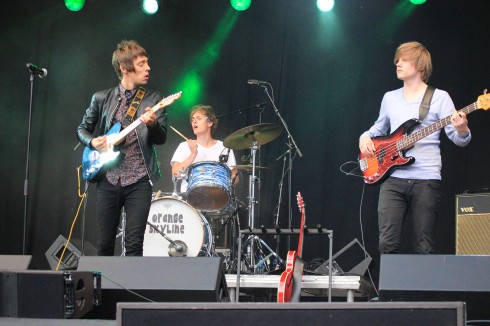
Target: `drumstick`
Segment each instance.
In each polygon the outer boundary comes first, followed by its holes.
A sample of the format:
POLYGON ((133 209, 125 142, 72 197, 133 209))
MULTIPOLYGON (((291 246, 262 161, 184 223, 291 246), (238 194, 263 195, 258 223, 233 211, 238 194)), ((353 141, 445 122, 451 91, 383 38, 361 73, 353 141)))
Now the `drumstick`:
POLYGON ((176 133, 187 141, 190 140, 184 136, 184 135, 174 128, 175 127, 170 126, 170 128, 172 128, 176 133))

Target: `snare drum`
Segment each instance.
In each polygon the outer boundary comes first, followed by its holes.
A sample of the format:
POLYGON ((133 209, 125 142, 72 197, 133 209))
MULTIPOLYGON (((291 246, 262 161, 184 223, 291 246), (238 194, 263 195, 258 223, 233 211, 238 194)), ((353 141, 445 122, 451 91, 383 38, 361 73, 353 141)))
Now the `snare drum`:
MULTIPOLYGON (((208 222, 200 213, 187 203, 174 197, 161 197, 152 202, 148 218, 148 222, 150 223, 172 240, 178 243, 183 243, 187 249, 186 257, 208 256, 212 256, 212 233, 208 222)), ((143 247, 143 256, 170 256, 169 251, 172 247, 170 242, 151 226, 147 224, 146 228, 143 247)))
POLYGON ((218 211, 226 207, 230 201, 231 193, 231 172, 228 166, 222 163, 205 161, 192 164, 187 171, 187 180, 188 184, 187 193, 187 199, 190 204, 197 209, 204 211, 218 211))

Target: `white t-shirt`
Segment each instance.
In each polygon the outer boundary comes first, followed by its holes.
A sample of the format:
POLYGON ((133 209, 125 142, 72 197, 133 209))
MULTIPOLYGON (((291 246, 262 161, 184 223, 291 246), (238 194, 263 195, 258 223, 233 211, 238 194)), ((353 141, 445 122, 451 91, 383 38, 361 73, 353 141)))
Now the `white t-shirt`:
MULTIPOLYGON (((208 161, 219 162, 219 155, 225 155, 228 153, 228 149, 224 147, 223 142, 219 140, 212 147, 206 148, 198 144, 198 151, 197 155, 192 164, 199 162, 208 161)), ((175 162, 181 163, 191 155, 191 151, 187 143, 188 142, 181 142, 177 148, 171 160, 171 164, 175 162)), ((231 166, 236 166, 236 161, 233 150, 230 149, 228 160, 225 165, 231 166)), ((187 192, 187 181, 184 179, 182 179, 181 188, 180 192, 187 192)))

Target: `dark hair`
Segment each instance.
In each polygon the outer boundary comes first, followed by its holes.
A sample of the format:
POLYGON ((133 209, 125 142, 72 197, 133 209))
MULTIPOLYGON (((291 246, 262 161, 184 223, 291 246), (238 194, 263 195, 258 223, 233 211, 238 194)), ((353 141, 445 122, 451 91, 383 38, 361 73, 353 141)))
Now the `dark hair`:
POLYGON ((112 64, 117 74, 119 79, 122 79, 122 73, 120 68, 120 64, 121 65, 130 72, 134 72, 133 60, 139 56, 143 56, 148 57, 145 49, 134 40, 123 40, 118 44, 116 49, 113 53, 112 60, 112 64))

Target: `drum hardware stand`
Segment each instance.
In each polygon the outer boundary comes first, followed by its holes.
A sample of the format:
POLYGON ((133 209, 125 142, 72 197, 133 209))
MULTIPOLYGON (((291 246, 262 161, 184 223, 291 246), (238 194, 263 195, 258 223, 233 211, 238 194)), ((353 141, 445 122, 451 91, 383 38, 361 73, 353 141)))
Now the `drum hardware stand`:
MULTIPOLYGON (((176 174, 175 173, 172 177, 173 189, 172 195, 171 196, 176 198, 180 200, 182 199, 182 197, 178 195, 177 188, 178 178, 176 174)), ((181 172, 181 176, 182 178, 182 174, 181 172)))
POLYGON ((170 257, 183 257, 187 255, 187 251, 188 247, 187 246, 183 241, 177 240, 175 241, 170 238, 164 233, 151 223, 147 221, 146 223, 155 231, 159 233, 161 235, 170 243, 168 253, 170 257))
POLYGON ((280 258, 280 256, 269 247, 266 242, 259 238, 258 236, 254 235, 253 237, 258 243, 258 247, 260 248, 261 256, 264 257, 253 267, 257 269, 263 263, 266 267, 267 272, 271 272, 270 266, 270 262, 268 267, 265 263, 269 261, 270 257, 274 256, 277 261, 277 264, 273 264, 276 266, 273 266, 273 270, 279 269, 280 264, 281 265, 285 266, 285 265, 284 261, 280 258), (265 246, 269 251, 269 255, 265 255, 262 250, 261 245, 265 246))
MULTIPOLYGON (((309 229, 305 224, 304 235, 327 235, 329 239, 329 275, 328 298, 328 302, 331 302, 332 294, 332 279, 333 261, 332 257, 333 251, 333 231, 326 228, 322 228, 321 225, 317 225, 316 228, 309 229)), ((245 234, 250 234, 249 239, 255 235, 266 234, 273 235, 271 234, 284 235, 288 235, 299 234, 300 229, 294 229, 290 228, 286 229, 281 229, 277 228, 271 229, 264 228, 256 229, 250 229, 240 230, 239 233, 238 252, 241 253, 241 240, 245 234)), ((237 275, 235 291, 235 302, 239 302, 240 284, 240 278, 241 266, 237 266, 237 275)), ((266 244, 256 236, 255 236, 262 244, 266 244)), ((266 245, 266 246, 273 254, 273 251, 266 245)), ((240 259, 237 263, 241 264, 240 259)), ((278 258, 280 256, 275 256, 278 258)), ((284 264, 284 261, 281 262, 284 264)))
POLYGON ((236 248, 235 245, 239 246, 238 245, 238 241, 241 241, 241 239, 238 239, 238 235, 236 234, 237 230, 240 230, 240 220, 238 214, 238 205, 237 203, 237 207, 232 217, 232 235, 230 253, 230 258, 231 262, 235 262, 236 264, 236 269, 240 268, 241 254, 236 248), (236 228, 234 227, 233 226, 233 219, 236 224, 236 228))
MULTIPOLYGON (((253 229, 255 224, 254 222, 255 216, 255 182, 258 180, 255 173, 256 169, 256 152, 259 147, 256 140, 254 140, 251 147, 252 172, 251 176, 249 178, 249 196, 248 215, 249 228, 253 229)), ((253 241, 249 241, 250 237, 247 240, 248 244, 247 249, 247 255, 249 259, 251 268, 252 266, 255 273, 255 268, 254 245, 253 241)))

